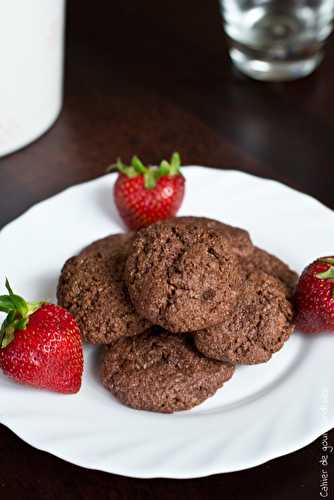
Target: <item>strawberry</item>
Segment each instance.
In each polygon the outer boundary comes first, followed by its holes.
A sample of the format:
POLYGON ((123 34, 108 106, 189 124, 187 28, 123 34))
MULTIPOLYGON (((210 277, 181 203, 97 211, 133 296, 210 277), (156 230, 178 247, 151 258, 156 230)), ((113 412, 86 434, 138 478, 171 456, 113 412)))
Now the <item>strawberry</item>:
POLYGON ((298 282, 295 296, 297 312, 296 321, 297 328, 306 333, 316 333, 328 331, 334 332, 334 256, 320 258, 309 265, 303 272, 298 282))
POLYGON ((121 217, 127 226, 131 229, 138 229, 159 220, 165 219, 175 215, 181 204, 184 196, 185 180, 183 176, 180 172, 180 157, 178 153, 174 153, 171 158, 170 162, 163 160, 159 167, 149 166, 145 166, 138 157, 134 156, 129 166, 125 165, 119 158, 115 166, 120 171, 114 187, 114 195, 115 203, 121 217))
POLYGON ((0 311, 6 312, 7 316, 0 330, 0 366, 4 373, 18 382, 63 393, 76 393, 80 390, 83 367, 83 356, 80 332, 76 322, 68 311, 57 305, 40 302, 27 302, 20 296, 14 295, 7 279, 6 286, 9 294, 0 296, 0 311))

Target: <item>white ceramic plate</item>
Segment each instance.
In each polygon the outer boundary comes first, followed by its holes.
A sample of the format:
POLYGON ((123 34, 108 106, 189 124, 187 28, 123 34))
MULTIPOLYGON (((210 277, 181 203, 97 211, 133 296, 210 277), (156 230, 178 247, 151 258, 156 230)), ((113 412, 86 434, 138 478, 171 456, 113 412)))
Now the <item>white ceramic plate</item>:
MULTIPOLYGON (((60 395, 18 385, 0 374, 0 421, 28 443, 78 465, 133 477, 159 477, 188 478, 249 468, 303 447, 334 426, 334 372, 332 367, 334 339, 332 335, 306 336, 295 333, 269 363, 250 367, 238 367, 234 376, 216 395, 191 411, 165 415, 133 410, 121 405, 101 385, 98 378, 96 348, 85 348, 85 370, 81 392, 73 396, 60 395)), ((213 217, 249 229, 255 243, 275 253, 298 271, 318 256, 334 254, 334 213, 315 200, 276 182, 261 179, 235 171, 221 171, 196 167, 186 168, 187 192, 181 213, 213 217)), ((33 299, 46 297, 54 300, 58 275, 65 260, 93 240, 123 230, 112 201, 112 189, 116 174, 73 187, 34 207, 0 232, 0 284, 6 272, 17 292, 33 299)))

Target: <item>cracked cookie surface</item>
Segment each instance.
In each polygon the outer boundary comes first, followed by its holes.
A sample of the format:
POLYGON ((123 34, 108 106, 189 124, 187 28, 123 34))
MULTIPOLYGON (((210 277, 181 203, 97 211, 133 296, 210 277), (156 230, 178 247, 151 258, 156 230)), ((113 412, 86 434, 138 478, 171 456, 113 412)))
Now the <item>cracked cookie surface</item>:
POLYGON ((176 219, 172 221, 160 222, 139 231, 134 239, 131 251, 127 261, 125 277, 132 302, 139 313, 153 323, 161 326, 172 332, 194 331, 217 323, 230 309, 236 300, 237 294, 242 282, 242 274, 238 257, 232 251, 229 243, 222 233, 200 224, 190 224, 176 219))
POLYGON ((291 270, 288 265, 277 257, 262 249, 255 246, 251 255, 245 256, 241 259, 241 264, 246 273, 249 273, 253 271, 260 270, 278 279, 285 288, 287 297, 292 299, 298 279, 297 273, 291 270))
POLYGON ((167 221, 176 222, 182 222, 194 225, 198 224, 207 228, 210 229, 216 230, 222 233, 229 242, 233 253, 242 257, 249 255, 253 252, 253 245, 249 234, 246 230, 221 222, 217 220, 204 217, 188 216, 182 216, 169 219, 167 221))
POLYGON ((139 336, 121 339, 112 346, 106 348, 102 361, 101 370, 101 378, 104 385, 111 393, 123 403, 133 408, 168 413, 192 408, 211 396, 233 375, 234 367, 230 364, 208 359, 198 352, 194 346, 192 336, 185 334, 172 334, 156 327, 139 336))
POLYGON ((294 328, 292 303, 287 299, 285 286, 280 281, 264 272, 257 270, 248 274, 237 303, 235 307, 222 323, 213 327, 197 332, 194 337, 197 349, 210 358, 227 361, 238 364, 253 364, 268 361, 273 353, 279 350, 290 335, 294 328))
POLYGON ((96 344, 101 343, 106 344, 111 343, 123 336, 130 336, 140 334, 150 326, 149 322, 138 315, 132 305, 123 278, 125 264, 133 237, 133 233, 112 235, 97 241, 88 246, 77 256, 70 258, 63 267, 59 280, 57 293, 58 303, 70 311, 78 322, 81 333, 88 342, 96 344))

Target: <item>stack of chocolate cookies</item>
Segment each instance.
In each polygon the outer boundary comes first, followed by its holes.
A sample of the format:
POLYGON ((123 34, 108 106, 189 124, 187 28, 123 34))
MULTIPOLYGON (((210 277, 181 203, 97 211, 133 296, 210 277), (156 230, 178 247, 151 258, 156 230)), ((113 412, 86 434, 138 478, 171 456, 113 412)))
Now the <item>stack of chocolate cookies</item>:
POLYGON ((232 375, 236 364, 252 364, 268 361, 274 352, 279 351, 294 329, 292 300, 297 277, 281 260, 252 245, 248 232, 210 219, 194 217, 178 217, 154 224, 135 233, 113 235, 95 242, 65 263, 58 283, 58 303, 69 310, 77 320, 84 339, 92 344, 106 344, 102 358, 101 377, 103 384, 123 403, 135 408, 169 413, 192 408, 214 394, 232 375))

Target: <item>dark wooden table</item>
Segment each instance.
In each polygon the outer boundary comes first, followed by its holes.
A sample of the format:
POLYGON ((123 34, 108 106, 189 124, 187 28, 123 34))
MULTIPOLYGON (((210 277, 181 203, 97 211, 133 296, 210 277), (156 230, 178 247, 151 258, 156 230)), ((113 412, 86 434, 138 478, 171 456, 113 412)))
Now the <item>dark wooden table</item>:
MULTIPOLYGON (((185 163, 205 164, 217 167, 235 167, 258 175, 275 178, 316 197, 330 207, 334 207, 334 176, 333 159, 334 137, 334 42, 329 42, 326 59, 315 74, 304 80, 287 84, 261 84, 247 79, 236 72, 228 61, 217 3, 213 1, 185 0, 126 2, 121 0, 92 2, 71 1, 68 13, 65 97, 63 112, 53 128, 36 143, 0 161, 0 227, 16 217, 33 204, 71 185, 103 174, 104 167, 120 155, 126 160, 136 152, 147 161, 154 162, 176 150, 181 152, 185 163)), ((193 480, 137 480, 82 469, 26 445, 4 427, 0 425, 0 499, 5 500, 38 500, 115 499, 123 500, 178 499, 187 500, 222 499, 313 499, 319 497, 321 443, 320 439, 304 449, 247 471, 193 480)), ((334 486, 334 459, 329 466, 330 480, 334 486)), ((334 444, 333 431, 329 437, 334 444)))

